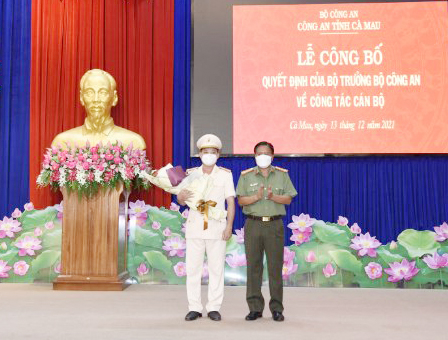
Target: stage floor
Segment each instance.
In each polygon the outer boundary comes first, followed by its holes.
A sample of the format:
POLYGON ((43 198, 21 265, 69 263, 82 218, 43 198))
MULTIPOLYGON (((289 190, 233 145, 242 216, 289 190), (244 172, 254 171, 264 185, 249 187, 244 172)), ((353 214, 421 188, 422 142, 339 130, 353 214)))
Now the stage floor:
MULTIPOLYGON (((266 309, 263 319, 250 322, 243 320, 248 311, 245 301, 245 287, 226 287, 221 322, 214 322, 206 318, 191 322, 183 321, 187 308, 185 286, 134 285, 122 292, 97 292, 53 291, 51 284, 0 284, 0 340, 30 339, 42 340, 51 339, 65 340, 76 339, 111 340, 138 339, 177 340, 192 339, 222 340, 301 339, 395 339, 447 339, 448 292, 440 290, 371 289, 285 288, 284 299, 286 321, 282 323, 274 322, 266 309)), ((269 296, 267 287, 263 287, 265 298, 269 296)), ((206 298, 206 286, 203 293, 206 298)))

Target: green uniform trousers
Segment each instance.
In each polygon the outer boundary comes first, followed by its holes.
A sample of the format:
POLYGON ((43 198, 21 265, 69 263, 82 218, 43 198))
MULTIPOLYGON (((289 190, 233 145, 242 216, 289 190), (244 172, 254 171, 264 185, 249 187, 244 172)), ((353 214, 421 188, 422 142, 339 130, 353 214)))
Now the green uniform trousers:
POLYGON ((245 224, 245 232, 244 239, 247 262, 247 283, 246 298, 250 311, 258 312, 262 312, 264 308, 264 300, 261 291, 263 272, 263 254, 266 253, 269 282, 270 298, 269 307, 272 313, 273 311, 283 312, 283 283, 282 276, 284 244, 284 229, 282 219, 266 222, 251 219, 247 218, 245 224))

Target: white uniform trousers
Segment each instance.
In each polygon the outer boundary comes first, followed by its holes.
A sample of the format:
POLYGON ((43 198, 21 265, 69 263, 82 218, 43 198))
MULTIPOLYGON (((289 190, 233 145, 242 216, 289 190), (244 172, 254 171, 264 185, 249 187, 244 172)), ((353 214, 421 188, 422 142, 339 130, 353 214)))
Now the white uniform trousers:
POLYGON ((202 312, 203 308, 201 301, 201 284, 203 269, 204 258, 205 252, 207 255, 208 269, 209 273, 208 296, 208 302, 206 305, 207 312, 214 311, 219 311, 223 300, 224 290, 224 270, 226 246, 226 241, 219 239, 210 239, 186 238, 186 269, 187 275, 186 282, 187 294, 189 306, 189 311, 202 312))

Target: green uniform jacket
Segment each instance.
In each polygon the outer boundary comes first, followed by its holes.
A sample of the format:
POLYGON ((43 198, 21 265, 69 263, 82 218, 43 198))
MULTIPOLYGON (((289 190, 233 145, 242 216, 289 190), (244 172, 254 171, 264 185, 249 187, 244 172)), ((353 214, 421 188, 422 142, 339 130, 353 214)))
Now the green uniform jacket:
MULTIPOLYGON (((236 191, 237 196, 252 196, 256 194, 261 184, 264 185, 265 198, 267 195, 268 188, 270 185, 274 194, 295 197, 297 192, 292 183, 287 170, 278 167, 270 166, 270 171, 268 177, 264 177, 258 167, 256 167, 243 171, 239 179, 236 191)), ((267 199, 262 199, 250 205, 243 206, 243 212, 245 215, 262 216, 268 216, 285 215, 286 213, 284 205, 267 199)))

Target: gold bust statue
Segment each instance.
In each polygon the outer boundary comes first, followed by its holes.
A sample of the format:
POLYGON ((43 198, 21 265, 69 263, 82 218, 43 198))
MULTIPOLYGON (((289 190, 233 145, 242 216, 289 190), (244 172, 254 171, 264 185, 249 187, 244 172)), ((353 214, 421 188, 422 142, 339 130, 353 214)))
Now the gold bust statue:
POLYGON ((91 145, 95 145, 100 142, 104 144, 109 142, 113 143, 120 141, 126 148, 131 142, 134 148, 144 150, 146 147, 145 141, 139 134, 115 125, 111 116, 111 108, 117 104, 118 99, 115 80, 108 72, 98 69, 93 69, 86 72, 82 77, 80 81, 80 99, 82 106, 86 108, 87 116, 83 125, 58 134, 52 142, 52 146, 59 145, 64 148, 68 145, 72 147, 76 145, 84 146, 88 140, 91 145))

